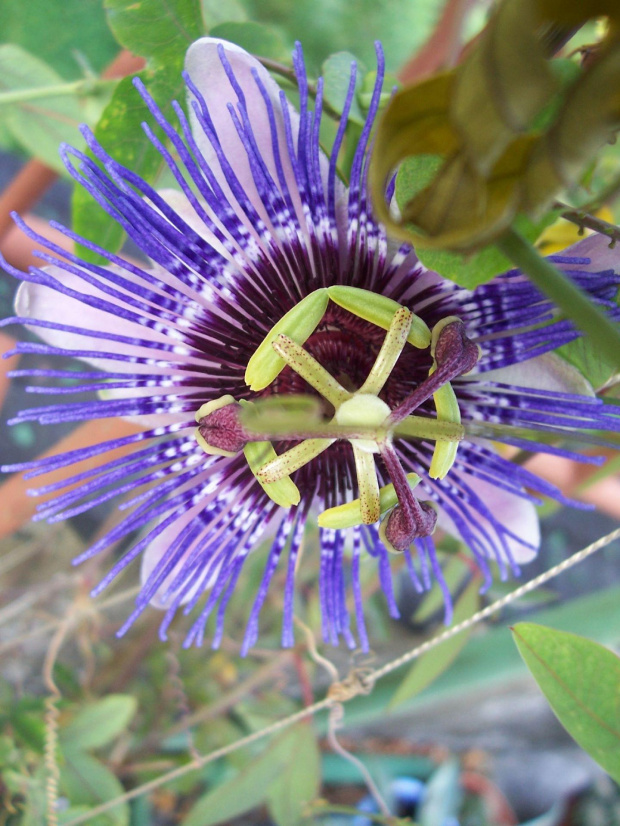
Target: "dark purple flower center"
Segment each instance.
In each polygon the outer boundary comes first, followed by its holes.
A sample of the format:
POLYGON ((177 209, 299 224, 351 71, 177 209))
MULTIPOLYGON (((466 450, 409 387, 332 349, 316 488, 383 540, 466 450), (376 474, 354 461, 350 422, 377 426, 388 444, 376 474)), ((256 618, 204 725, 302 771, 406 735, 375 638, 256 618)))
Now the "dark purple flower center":
MULTIPOLYGON (((353 392, 362 386, 378 354, 385 337, 385 331, 370 322, 366 321, 335 305, 330 304, 320 325, 304 344, 304 348, 346 389, 353 392)), ((433 361, 429 350, 421 350, 411 347, 405 347, 379 396, 393 409, 405 399, 427 376, 433 361)), ((286 366, 272 384, 257 396, 268 395, 312 394, 322 398, 303 378, 290 367, 286 366)), ((430 415, 433 408, 432 403, 427 403, 422 410, 430 415)), ((326 415, 333 415, 333 408, 326 406, 326 415)))

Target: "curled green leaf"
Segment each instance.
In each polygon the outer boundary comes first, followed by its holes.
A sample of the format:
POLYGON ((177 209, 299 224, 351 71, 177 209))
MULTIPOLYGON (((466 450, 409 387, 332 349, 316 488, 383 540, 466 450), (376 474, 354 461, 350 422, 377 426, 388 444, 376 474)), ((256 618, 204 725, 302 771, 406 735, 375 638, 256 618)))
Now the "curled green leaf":
POLYGON ((521 212, 535 220, 550 203, 559 189, 573 183, 597 150, 611 138, 620 126, 620 39, 617 34, 620 17, 620 6, 611 0, 505 0, 497 8, 483 34, 458 68, 397 92, 379 123, 370 171, 370 183, 378 215, 392 233, 420 248, 475 252, 503 234, 521 212), (603 14, 610 18, 609 34, 599 45, 593 60, 561 85, 547 58, 541 32, 551 25, 567 31, 603 14), (398 215, 385 200, 386 186, 403 160, 424 155, 439 157, 430 180, 421 188, 415 184, 408 198, 400 199, 398 215))

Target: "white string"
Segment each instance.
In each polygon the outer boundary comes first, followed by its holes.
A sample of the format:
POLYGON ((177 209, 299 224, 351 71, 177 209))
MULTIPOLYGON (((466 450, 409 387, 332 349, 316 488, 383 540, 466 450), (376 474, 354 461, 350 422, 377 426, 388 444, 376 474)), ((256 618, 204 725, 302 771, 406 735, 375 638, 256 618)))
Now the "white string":
POLYGON ((262 729, 173 770, 87 812, 65 823, 65 826, 77 826, 130 800, 143 795, 190 772, 201 768, 219 758, 234 752, 263 738, 285 729, 320 711, 333 708, 337 704, 345 703, 359 693, 368 693, 369 689, 375 682, 403 665, 413 661, 434 648, 529 593, 585 559, 620 537, 620 527, 596 541, 546 572, 536 577, 514 591, 491 604, 471 617, 379 668, 364 674, 364 680, 358 680, 359 691, 350 690, 355 681, 353 674, 340 683, 331 685, 328 695, 324 699, 262 729), (339 691, 338 686, 346 686, 347 690, 339 691))

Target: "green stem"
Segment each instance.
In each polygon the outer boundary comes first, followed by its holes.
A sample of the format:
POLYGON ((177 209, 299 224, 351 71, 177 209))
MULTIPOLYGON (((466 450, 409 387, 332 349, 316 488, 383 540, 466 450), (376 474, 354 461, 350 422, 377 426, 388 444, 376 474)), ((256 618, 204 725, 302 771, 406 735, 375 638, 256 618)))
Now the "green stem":
POLYGON ((520 235, 511 228, 496 243, 501 252, 529 277, 532 282, 554 302, 574 324, 590 337, 591 341, 609 362, 620 368, 620 326, 609 319, 601 309, 592 303, 588 296, 555 267, 544 258, 520 235))
POLYGON ((4 105, 27 102, 34 100, 63 96, 82 96, 90 94, 118 83, 114 80, 96 79, 87 78, 65 83, 24 89, 18 89, 0 93, 0 106, 4 105))
MULTIPOLYGON (((270 71, 289 81, 294 87, 298 88, 298 80, 294 69, 291 67, 269 58, 261 56, 256 56, 261 64, 270 71)), ((328 101, 324 99, 322 100, 323 112, 338 122, 341 117, 341 113, 334 109, 328 101)), ((317 93, 317 84, 311 81, 307 82, 309 95, 315 100, 317 93)))

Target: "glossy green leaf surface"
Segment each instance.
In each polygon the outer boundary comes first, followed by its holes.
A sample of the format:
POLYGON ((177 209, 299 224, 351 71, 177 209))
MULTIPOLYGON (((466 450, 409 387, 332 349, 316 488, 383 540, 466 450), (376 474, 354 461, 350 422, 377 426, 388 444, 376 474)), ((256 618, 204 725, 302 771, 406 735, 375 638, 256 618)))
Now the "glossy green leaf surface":
POLYGON ((201 13, 199 3, 194 0, 106 0, 105 5, 110 27, 120 43, 126 48, 134 53, 158 62, 177 61, 180 50, 184 50, 203 33, 201 13))
POLYGON ((518 623, 512 630, 514 639, 522 657, 561 723, 582 748, 606 770, 616 781, 620 781, 620 658, 604 646, 580 636, 530 623, 518 623))

